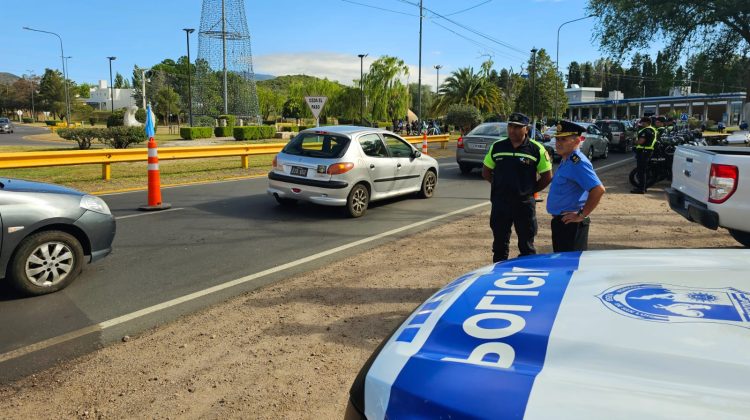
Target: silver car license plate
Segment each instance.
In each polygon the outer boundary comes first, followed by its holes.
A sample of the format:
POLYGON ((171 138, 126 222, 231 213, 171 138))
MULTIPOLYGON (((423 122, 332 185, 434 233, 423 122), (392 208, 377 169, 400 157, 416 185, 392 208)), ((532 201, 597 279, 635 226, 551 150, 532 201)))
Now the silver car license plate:
POLYGON ((296 175, 305 177, 307 176, 308 168, 300 167, 296 166, 292 166, 291 169, 291 175, 296 175))

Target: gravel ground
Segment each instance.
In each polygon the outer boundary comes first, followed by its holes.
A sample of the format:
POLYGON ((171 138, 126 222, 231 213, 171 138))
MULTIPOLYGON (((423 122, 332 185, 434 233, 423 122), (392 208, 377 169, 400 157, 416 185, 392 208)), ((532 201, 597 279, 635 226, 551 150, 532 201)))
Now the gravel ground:
MULTIPOLYGON (((488 210, 444 225, 397 240, 361 254, 232 299, 208 309, 14 383, 0 387, 0 418, 218 418, 303 419, 342 418, 350 385, 359 368, 382 339, 421 302, 452 278, 491 261, 488 210)), ((609 172, 602 178, 608 191, 594 215, 590 235, 590 249, 667 248, 730 248, 738 246, 725 231, 714 232, 692 224, 670 211, 660 188, 644 196, 630 195, 626 177, 630 168, 626 167, 609 172)), ((536 240, 539 253, 551 252, 549 218, 540 205, 540 232, 536 240)))

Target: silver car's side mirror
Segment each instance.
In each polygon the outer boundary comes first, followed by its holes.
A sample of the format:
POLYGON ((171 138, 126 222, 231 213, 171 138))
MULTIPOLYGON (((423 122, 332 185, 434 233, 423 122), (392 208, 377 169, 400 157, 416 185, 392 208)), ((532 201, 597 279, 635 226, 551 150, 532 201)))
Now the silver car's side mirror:
POLYGON ((417 158, 421 157, 422 154, 421 153, 419 150, 414 150, 414 152, 412 154, 413 158, 417 158))

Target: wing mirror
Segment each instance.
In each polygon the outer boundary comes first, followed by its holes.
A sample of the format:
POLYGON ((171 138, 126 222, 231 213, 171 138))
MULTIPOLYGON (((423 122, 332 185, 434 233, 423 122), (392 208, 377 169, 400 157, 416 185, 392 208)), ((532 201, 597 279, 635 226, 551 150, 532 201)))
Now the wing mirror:
POLYGON ((415 159, 421 157, 422 153, 418 150, 414 150, 412 153, 412 158, 415 159))

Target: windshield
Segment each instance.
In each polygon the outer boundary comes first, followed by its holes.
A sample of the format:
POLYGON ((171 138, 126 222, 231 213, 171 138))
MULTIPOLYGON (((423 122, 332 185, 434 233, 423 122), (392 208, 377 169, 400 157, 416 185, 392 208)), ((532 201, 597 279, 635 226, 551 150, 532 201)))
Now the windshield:
POLYGON ((0 123, 8 123, 10 122, 8 118, 0 118, 0 123))
POLYGON ((329 134, 309 132, 307 133, 301 133, 295 137, 284 147, 283 152, 292 155, 322 158, 340 158, 346 150, 349 143, 349 139, 345 137, 329 134))
POLYGON ((507 136, 507 126, 504 124, 483 124, 478 126, 466 135, 471 137, 472 135, 479 136, 487 136, 500 137, 507 136))

